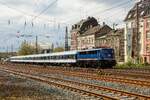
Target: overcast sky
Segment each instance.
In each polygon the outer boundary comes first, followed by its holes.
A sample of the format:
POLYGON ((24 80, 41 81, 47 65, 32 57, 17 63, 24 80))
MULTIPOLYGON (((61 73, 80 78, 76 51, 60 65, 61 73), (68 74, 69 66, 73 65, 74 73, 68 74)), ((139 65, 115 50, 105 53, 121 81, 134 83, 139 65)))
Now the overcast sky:
POLYGON ((35 41, 35 37, 37 34, 39 38, 39 42, 46 43, 46 42, 53 43, 58 46, 60 45, 64 45, 64 40, 65 26, 71 27, 71 25, 76 23, 83 19, 87 18, 89 16, 93 16, 98 19, 99 23, 106 22, 106 24, 110 25, 111 27, 113 23, 119 24, 118 25, 118 27, 123 27, 123 20, 125 17, 127 13, 134 4, 134 0, 0 0, 0 13, 1 11, 0 18, 0 51, 7 51, 7 47, 10 52, 11 45, 13 45, 13 49, 16 51, 20 44, 23 40, 27 40, 29 42, 33 42, 35 41), (44 10, 45 10, 44 13, 40 13, 44 10), (26 36, 22 37, 20 37, 24 35, 26 36))

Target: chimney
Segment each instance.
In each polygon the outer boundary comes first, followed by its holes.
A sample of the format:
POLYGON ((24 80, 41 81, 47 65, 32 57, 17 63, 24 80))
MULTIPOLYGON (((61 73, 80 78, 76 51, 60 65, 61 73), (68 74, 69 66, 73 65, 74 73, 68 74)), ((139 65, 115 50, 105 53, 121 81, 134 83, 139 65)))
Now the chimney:
POLYGON ((103 26, 106 25, 104 21, 103 23, 103 26))

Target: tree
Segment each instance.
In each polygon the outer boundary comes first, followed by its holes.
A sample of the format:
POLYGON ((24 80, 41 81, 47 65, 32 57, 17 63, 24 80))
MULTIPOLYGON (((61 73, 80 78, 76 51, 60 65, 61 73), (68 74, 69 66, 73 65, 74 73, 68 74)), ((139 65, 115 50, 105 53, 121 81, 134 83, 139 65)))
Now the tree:
POLYGON ((64 48, 62 47, 56 47, 58 48, 54 48, 53 52, 60 52, 64 51, 64 48))
POLYGON ((26 42, 26 41, 22 43, 20 48, 18 52, 18 55, 27 55, 34 54, 36 51, 34 46, 30 45, 26 42))

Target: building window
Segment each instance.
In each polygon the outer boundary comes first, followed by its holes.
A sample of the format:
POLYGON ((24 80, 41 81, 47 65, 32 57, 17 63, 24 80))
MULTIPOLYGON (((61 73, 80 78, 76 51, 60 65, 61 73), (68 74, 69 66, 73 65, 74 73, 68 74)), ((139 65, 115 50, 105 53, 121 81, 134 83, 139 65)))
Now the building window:
POLYGON ((147 26, 145 27, 150 28, 150 19, 148 19, 147 22, 147 26))
POLYGON ((146 48, 147 52, 150 53, 150 44, 148 44, 146 48))
POLYGON ((135 22, 131 22, 131 27, 129 28, 135 28, 136 26, 135 22))
POLYGON ((147 39, 150 39, 150 32, 147 32, 147 37, 146 35, 147 39))

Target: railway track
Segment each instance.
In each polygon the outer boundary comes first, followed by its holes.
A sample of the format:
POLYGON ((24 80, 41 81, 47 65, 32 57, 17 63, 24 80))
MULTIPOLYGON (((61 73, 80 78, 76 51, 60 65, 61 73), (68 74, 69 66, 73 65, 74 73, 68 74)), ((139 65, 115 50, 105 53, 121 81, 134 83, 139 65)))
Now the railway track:
POLYGON ((126 69, 101 69, 87 68, 65 68, 65 69, 58 67, 60 68, 51 68, 54 70, 62 70, 67 71, 65 70, 72 72, 88 73, 93 74, 97 74, 95 73, 106 75, 114 75, 115 77, 119 76, 128 77, 135 78, 139 78, 147 80, 150 80, 150 70, 146 70, 142 69, 144 70, 140 69, 142 70, 137 69, 139 70, 135 69, 130 69, 132 70, 126 69))
MULTIPOLYGON (((137 86, 146 87, 150 87, 150 81, 146 80, 133 79, 124 77, 120 77, 112 76, 106 75, 108 76, 103 75, 99 75, 86 72, 78 71, 80 72, 76 71, 78 72, 70 71, 66 71, 65 69, 61 70, 56 68, 53 69, 52 67, 52 69, 48 68, 48 70, 36 68, 35 67, 32 69, 31 67, 27 67, 30 68, 28 71, 34 70, 33 71, 33 72, 37 72, 41 71, 39 72, 50 73, 58 73, 68 76, 72 76, 76 77, 87 78, 89 79, 102 81, 120 83, 133 85, 137 86)), ((17 68, 19 68, 18 66, 17 68)), ((22 67, 21 68, 22 70, 22 67)))
MULTIPOLYGON (((75 72, 88 73, 93 74, 97 73, 101 73, 105 75, 113 75, 118 76, 129 77, 138 78, 142 78, 147 80, 148 79, 149 81, 150 77, 150 70, 142 69, 102 69, 88 68, 72 68, 68 67, 68 68, 59 67, 55 66, 57 67, 53 67, 50 69, 57 70, 61 70, 75 72)), ((29 66, 33 67, 33 65, 26 65, 22 64, 24 65, 21 64, 21 66, 29 66)), ((19 64, 14 64, 17 65, 19 64)))
MULTIPOLYGON (((112 76, 97 75, 93 75, 88 73, 72 72, 68 72, 64 71, 63 74, 69 76, 69 75, 77 77, 87 78, 95 80, 98 80, 103 81, 101 80, 106 81, 113 82, 122 83, 134 85, 144 87, 150 87, 150 81, 143 80, 131 79, 118 77, 112 76)), ((58 73, 61 71, 57 72, 58 73)))
POLYGON ((80 93, 85 95, 97 97, 95 98, 101 98, 105 100, 122 100, 120 99, 125 100, 150 100, 150 96, 146 96, 133 93, 131 93, 127 92, 114 89, 106 87, 99 86, 85 83, 78 82, 74 81, 66 80, 59 78, 58 78, 47 76, 43 75, 45 76, 34 75, 30 73, 28 73, 12 70, 4 68, 1 69, 1 70, 6 72, 21 76, 29 78, 35 80, 42 82, 47 83, 51 85, 72 91, 80 93), (81 88, 82 86, 82 90, 81 88))

